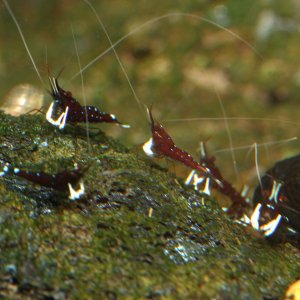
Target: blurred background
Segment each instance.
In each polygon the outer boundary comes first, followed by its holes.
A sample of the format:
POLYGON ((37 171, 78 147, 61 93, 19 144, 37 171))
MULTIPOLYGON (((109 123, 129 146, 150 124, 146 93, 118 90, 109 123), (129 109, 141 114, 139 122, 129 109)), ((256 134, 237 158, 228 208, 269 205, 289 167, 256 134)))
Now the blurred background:
MULTIPOLYGON (((245 183, 254 188, 258 181, 255 167, 253 145, 258 144, 258 162, 262 173, 277 161, 299 153, 299 140, 285 141, 299 135, 300 46, 300 2, 296 0, 236 0, 230 1, 186 0, 94 1, 90 2, 104 24, 113 43, 133 32, 115 47, 139 100, 147 105, 153 104, 154 117, 160 121, 179 147, 197 157, 197 149, 201 140, 206 141, 209 153, 215 156, 224 176, 230 179, 238 189, 245 183), (235 148, 234 155, 229 148, 235 148), (225 123, 224 114, 229 118, 225 123), (229 131, 232 139, 230 143, 229 131)), ((39 0, 10 0, 9 4, 19 23, 34 59, 44 81, 44 86, 40 81, 27 54, 15 25, 5 6, 0 1, 0 97, 2 106, 12 103, 12 97, 7 94, 17 85, 27 83, 39 89, 47 104, 52 100, 47 93, 47 62, 54 76, 64 67, 60 80, 62 88, 70 91, 82 103, 81 77, 77 76, 79 69, 72 31, 72 26, 82 68, 111 46, 90 7, 84 1, 76 0, 43 1, 39 0)), ((140 144, 149 138, 150 134, 145 113, 138 104, 113 52, 108 52, 83 72, 86 99, 89 105, 95 105, 105 111, 115 114, 122 122, 131 124, 132 128, 128 130, 109 125, 98 125, 107 133, 122 140, 128 147, 138 149, 140 144)), ((170 168, 180 176, 185 177, 190 171, 175 164, 170 168)))

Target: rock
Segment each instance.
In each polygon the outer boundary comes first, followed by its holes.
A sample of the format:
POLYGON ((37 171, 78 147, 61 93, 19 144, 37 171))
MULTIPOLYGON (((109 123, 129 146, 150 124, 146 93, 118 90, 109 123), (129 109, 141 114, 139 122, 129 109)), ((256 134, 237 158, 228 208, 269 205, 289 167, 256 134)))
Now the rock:
POLYGON ((0 298, 11 299, 209 299, 272 299, 282 298, 285 290, 300 274, 299 251, 289 244, 273 245, 256 237, 251 230, 235 223, 224 214, 214 199, 203 199, 199 193, 187 187, 166 170, 160 167, 143 155, 132 152, 100 131, 92 133, 88 147, 84 130, 68 126, 64 131, 59 131, 46 122, 43 115, 13 117, 0 113, 0 131, 1 163, 9 162, 25 170, 43 171, 54 174, 65 169, 72 169, 74 161, 82 166, 92 164, 84 177, 86 193, 82 199, 71 202, 66 194, 33 184, 16 176, 1 176, 0 191, 0 298))

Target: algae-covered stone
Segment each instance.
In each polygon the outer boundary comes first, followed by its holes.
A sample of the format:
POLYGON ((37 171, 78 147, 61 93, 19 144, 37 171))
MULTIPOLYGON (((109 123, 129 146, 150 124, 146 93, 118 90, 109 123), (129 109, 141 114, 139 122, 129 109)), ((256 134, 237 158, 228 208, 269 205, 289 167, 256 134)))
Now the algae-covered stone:
POLYGON ((253 231, 232 222, 222 211, 213 199, 202 199, 201 195, 186 187, 172 175, 141 155, 130 151, 100 131, 92 134, 88 145, 85 132, 69 126, 62 132, 49 125, 41 115, 16 117, 8 116, 0 113, 0 124, 1 163, 9 162, 24 170, 43 171, 54 174, 66 169, 72 169, 74 161, 82 166, 91 165, 84 177, 86 195, 80 200, 71 202, 66 194, 33 184, 16 176, 5 176, 1 178, 0 189, 0 298, 9 299, 246 299, 281 298, 286 287, 300 275, 299 252, 290 245, 271 245, 253 235, 253 231))

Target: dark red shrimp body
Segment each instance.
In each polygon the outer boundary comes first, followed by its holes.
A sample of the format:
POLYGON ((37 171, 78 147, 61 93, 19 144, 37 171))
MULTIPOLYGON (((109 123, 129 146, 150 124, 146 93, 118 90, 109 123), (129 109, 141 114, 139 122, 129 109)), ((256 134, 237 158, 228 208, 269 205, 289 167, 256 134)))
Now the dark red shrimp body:
POLYGON ((17 176, 39 185, 50 188, 60 191, 70 191, 70 199, 74 200, 84 193, 84 189, 82 181, 81 181, 83 176, 87 169, 88 168, 84 168, 78 167, 71 171, 67 171, 65 170, 61 172, 55 174, 51 174, 43 172, 39 172, 25 171, 18 168, 14 168, 9 164, 7 162, 3 169, 3 170, 0 174, 1 177, 7 174, 13 174, 17 176), (78 184, 80 181, 80 192, 73 190, 72 186, 78 184), (76 195, 79 193, 81 195, 76 195))
POLYGON ((201 164, 209 169, 212 175, 219 180, 222 184, 222 185, 217 184, 214 182, 212 182, 212 187, 216 189, 224 195, 228 197, 232 202, 232 203, 231 207, 226 211, 230 215, 234 215, 238 218, 242 216, 244 212, 244 208, 247 206, 247 202, 245 196, 243 196, 241 192, 237 191, 229 181, 224 178, 219 169, 215 164, 215 157, 213 156, 209 157, 205 154, 202 158, 201 160, 201 164))
POLYGON ((120 123, 115 116, 116 115, 106 113, 101 111, 97 108, 93 106, 83 106, 73 97, 71 92, 63 90, 59 85, 57 78, 48 77, 51 85, 51 95, 54 101, 51 104, 48 110, 46 115, 46 119, 52 124, 60 127, 58 128, 63 129, 66 123, 74 123, 72 124, 89 122, 90 123, 99 123, 103 122, 110 123, 114 123, 128 129, 129 126, 124 124, 120 123), (53 116, 58 119, 54 120, 53 116))
POLYGON ((27 180, 40 185, 43 186, 55 189, 56 190, 63 191, 67 191, 68 189, 68 184, 74 185, 75 184, 80 180, 84 173, 80 172, 80 169, 72 171, 63 171, 59 173, 53 175, 48 173, 42 172, 35 172, 20 170, 14 167, 13 171, 15 175, 26 179, 27 180))
POLYGON ((251 216, 251 223, 254 228, 260 231, 271 240, 276 242, 288 241, 300 247, 300 159, 300 155, 277 162, 271 169, 270 168, 261 179, 261 185, 258 185, 253 196, 253 204, 254 210, 251 216))
POLYGON ((210 170, 201 164, 195 161, 192 156, 185 151, 176 146, 172 139, 169 135, 165 130, 162 125, 157 122, 155 122, 152 115, 151 110, 148 109, 148 112, 151 124, 150 123, 152 133, 152 137, 143 145, 143 150, 147 155, 152 157, 156 155, 157 156, 167 157, 179 162, 192 169, 197 170, 209 177, 211 177, 215 180, 214 176, 210 172, 210 170))

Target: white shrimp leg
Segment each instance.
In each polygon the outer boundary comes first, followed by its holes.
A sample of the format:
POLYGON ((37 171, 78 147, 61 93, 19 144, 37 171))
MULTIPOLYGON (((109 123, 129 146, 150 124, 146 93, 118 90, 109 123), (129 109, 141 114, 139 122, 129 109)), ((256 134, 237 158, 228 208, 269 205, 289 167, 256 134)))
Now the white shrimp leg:
POLYGON ((80 186, 78 190, 74 190, 71 184, 69 182, 68 185, 70 193, 69 198, 69 199, 73 201, 78 199, 85 193, 85 189, 84 185, 83 180, 80 180, 79 184, 80 186))
POLYGON ((55 126, 57 126, 60 128, 58 129, 63 129, 65 126, 68 113, 69 109, 68 105, 65 110, 56 120, 52 118, 54 104, 54 100, 49 107, 46 114, 46 118, 48 122, 55 126))

